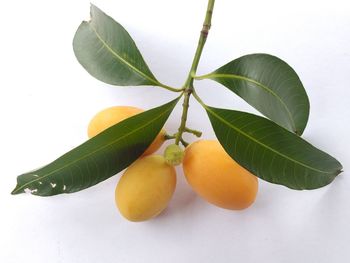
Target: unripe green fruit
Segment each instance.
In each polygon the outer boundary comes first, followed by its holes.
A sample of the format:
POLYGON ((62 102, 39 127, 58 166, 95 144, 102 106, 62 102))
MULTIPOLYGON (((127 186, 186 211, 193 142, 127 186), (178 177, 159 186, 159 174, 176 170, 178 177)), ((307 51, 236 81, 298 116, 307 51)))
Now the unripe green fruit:
POLYGON ((164 157, 167 163, 174 166, 182 163, 184 156, 184 152, 182 148, 179 145, 173 144, 168 146, 167 147, 164 152, 164 157))

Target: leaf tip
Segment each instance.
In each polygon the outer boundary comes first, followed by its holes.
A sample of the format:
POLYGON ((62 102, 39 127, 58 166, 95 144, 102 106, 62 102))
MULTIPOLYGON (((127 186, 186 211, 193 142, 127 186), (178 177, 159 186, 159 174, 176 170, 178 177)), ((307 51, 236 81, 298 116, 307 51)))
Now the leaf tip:
POLYGON ((24 191, 20 191, 20 185, 19 187, 18 183, 11 193, 11 195, 16 195, 21 193, 24 191))
POLYGON ((91 19, 93 18, 95 13, 98 12, 102 12, 97 6, 90 2, 90 15, 91 19))
POLYGON ((336 172, 336 176, 337 176, 344 171, 343 170, 342 167, 340 170, 339 168, 336 172))

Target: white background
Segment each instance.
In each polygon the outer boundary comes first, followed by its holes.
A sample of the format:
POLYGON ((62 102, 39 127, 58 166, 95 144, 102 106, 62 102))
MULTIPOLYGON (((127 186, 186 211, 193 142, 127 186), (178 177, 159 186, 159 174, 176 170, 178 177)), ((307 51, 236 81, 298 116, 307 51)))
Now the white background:
MULTIPOLYGON (((213 26, 198 70, 200 74, 205 74, 235 58, 248 53, 261 52, 274 54, 287 61, 299 74, 309 95, 311 106, 310 118, 304 137, 315 145, 339 159, 343 163, 344 172, 329 186, 314 191, 296 191, 261 181, 256 203, 246 211, 236 212, 217 208, 198 198, 187 184, 179 167, 177 189, 168 209, 157 218, 143 223, 131 223, 121 217, 114 205, 114 189, 119 177, 115 176, 96 186, 78 193, 44 198, 27 195, 10 196, 10 191, 14 188, 17 175, 47 163, 86 140, 86 128, 90 119, 97 111, 112 105, 134 105, 147 109, 164 103, 175 97, 173 93, 153 87, 114 87, 95 80, 76 61, 72 48, 72 38, 81 21, 89 18, 89 0, 33 1, 13 1, 1 3, 0 68, 0 97, 1 117, 0 136, 1 172, 0 195, 0 262, 72 263, 109 262, 297 262, 350 262, 350 180, 349 176, 350 64, 350 9, 345 0, 322 1, 275 1, 271 0, 217 1, 213 19, 213 26)), ((124 0, 95 0, 94 3, 121 23, 132 35, 149 66, 160 81, 178 87, 182 85, 188 71, 196 45, 206 6, 206 0, 148 1, 124 0)), ((205 102, 211 105, 255 112, 252 108, 226 89, 210 80, 198 82, 197 89, 205 102)), ((205 132, 203 138, 215 138, 203 109, 192 99, 188 124, 205 132)), ((168 131, 174 132, 178 125, 181 110, 178 106, 166 125, 168 131)))

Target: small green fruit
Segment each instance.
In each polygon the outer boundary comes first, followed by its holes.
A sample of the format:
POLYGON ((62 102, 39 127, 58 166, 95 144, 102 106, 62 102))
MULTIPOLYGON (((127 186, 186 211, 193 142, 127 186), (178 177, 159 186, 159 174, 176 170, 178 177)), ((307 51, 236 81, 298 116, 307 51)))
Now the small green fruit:
POLYGON ((182 163, 184 156, 184 152, 182 148, 179 145, 173 144, 168 146, 167 147, 164 152, 164 157, 167 163, 174 166, 182 163))

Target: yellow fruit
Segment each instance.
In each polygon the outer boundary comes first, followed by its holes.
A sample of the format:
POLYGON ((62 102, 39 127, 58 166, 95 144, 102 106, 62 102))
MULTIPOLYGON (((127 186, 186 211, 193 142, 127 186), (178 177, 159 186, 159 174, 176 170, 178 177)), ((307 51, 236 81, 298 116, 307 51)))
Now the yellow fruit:
POLYGON ((137 160, 127 169, 120 179, 115 191, 115 200, 120 213, 127 219, 131 221, 144 221, 156 216, 167 207, 175 189, 176 183, 176 173, 174 167, 166 163, 164 157, 159 155, 150 155, 137 160))
POLYGON ((225 151, 218 141, 214 140, 201 140, 191 144, 186 148, 183 163, 184 172, 187 180, 196 193, 209 202, 220 207, 233 210, 240 210, 249 207, 255 200, 258 189, 258 179, 248 171, 235 162, 225 151))
MULTIPOLYGON (((115 106, 103 110, 98 113, 93 117, 88 126, 88 134, 89 138, 91 138, 102 132, 104 130, 120 122, 125 119, 137 114, 143 112, 143 110, 135 107, 127 106, 115 106)), ((158 150, 166 139, 164 138, 166 131, 162 129, 150 146, 146 150, 143 154, 143 156, 148 155, 158 150)))

